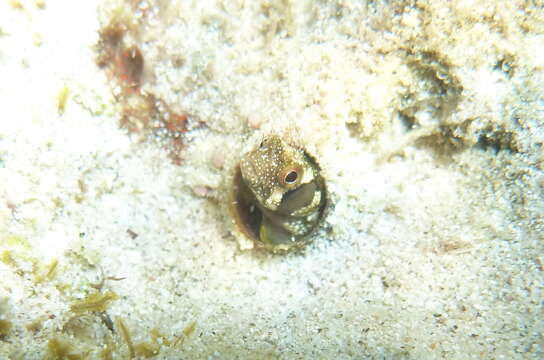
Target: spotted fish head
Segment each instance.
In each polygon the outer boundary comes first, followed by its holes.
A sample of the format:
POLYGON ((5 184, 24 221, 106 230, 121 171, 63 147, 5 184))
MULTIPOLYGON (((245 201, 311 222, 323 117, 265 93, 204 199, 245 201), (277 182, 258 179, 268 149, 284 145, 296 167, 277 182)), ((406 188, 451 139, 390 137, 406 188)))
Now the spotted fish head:
POLYGON ((320 169, 315 160, 306 153, 303 149, 290 145, 278 136, 273 135, 266 138, 254 149, 243 156, 240 163, 238 180, 242 183, 238 188, 244 193, 239 199, 240 204, 246 207, 246 219, 250 219, 253 232, 260 242, 273 251, 280 250, 286 250, 306 242, 307 237, 317 226, 322 218, 326 197, 324 181, 320 174, 320 169))

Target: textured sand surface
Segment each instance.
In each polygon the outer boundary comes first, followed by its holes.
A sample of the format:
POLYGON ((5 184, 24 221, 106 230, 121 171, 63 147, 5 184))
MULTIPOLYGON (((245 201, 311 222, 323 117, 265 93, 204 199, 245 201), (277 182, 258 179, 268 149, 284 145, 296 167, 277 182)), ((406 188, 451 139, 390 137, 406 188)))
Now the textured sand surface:
POLYGON ((543 1, 389 1, 181 1, 115 2, 17 0, 0 2, 0 280, 0 359, 86 358, 229 359, 539 359, 544 357, 543 275, 544 257, 544 10, 543 1), (328 214, 313 242, 301 253, 276 256, 251 249, 252 243, 242 237, 228 210, 233 171, 241 156, 271 132, 305 149, 319 161, 330 193, 328 214), (120 55, 127 49, 138 49, 144 60, 142 77, 134 85, 120 55), (80 299, 114 292, 117 296, 101 312, 80 310, 80 299), (111 46, 112 30, 123 32, 119 45, 111 46))

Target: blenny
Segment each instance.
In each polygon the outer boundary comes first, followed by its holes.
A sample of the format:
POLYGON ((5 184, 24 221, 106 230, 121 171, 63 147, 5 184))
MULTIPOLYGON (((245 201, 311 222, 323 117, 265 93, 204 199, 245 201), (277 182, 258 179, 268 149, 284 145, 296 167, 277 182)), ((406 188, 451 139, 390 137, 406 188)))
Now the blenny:
POLYGON ((265 138, 256 149, 244 154, 235 173, 233 211, 236 222, 244 234, 254 240, 257 245, 275 253, 279 253, 302 247, 311 240, 311 236, 323 219, 327 199, 326 186, 320 168, 314 159, 303 149, 289 144, 277 135, 272 135, 265 138))

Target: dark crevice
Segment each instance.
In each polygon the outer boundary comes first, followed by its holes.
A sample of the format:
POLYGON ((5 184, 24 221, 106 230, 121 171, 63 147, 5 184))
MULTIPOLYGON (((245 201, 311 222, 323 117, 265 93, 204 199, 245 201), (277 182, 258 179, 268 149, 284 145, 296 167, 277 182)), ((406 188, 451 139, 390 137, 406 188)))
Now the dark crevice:
POLYGON ((500 151, 508 151, 514 153, 519 152, 519 149, 516 143, 513 132, 502 130, 489 131, 484 132, 479 135, 475 147, 484 151, 491 150, 496 154, 500 151))
POLYGON ((417 127, 417 125, 416 118, 412 115, 410 115, 406 112, 402 112, 402 111, 398 113, 398 115, 399 119, 403 127, 406 131, 410 131, 417 127))

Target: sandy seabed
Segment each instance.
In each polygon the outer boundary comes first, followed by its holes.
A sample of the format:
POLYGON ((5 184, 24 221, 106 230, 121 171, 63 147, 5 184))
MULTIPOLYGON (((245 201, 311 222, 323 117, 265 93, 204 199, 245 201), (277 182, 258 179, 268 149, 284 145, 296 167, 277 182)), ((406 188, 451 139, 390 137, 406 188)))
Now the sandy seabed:
POLYGON ((540 359, 544 357, 543 269, 544 261, 544 5, 542 1, 153 1, 9 1, 0 2, 0 308, 0 359, 333 359, 540 359), (327 184, 329 203, 326 219, 303 252, 275 256, 256 249, 244 238, 228 211, 233 173, 241 156, 271 133, 307 150, 318 161, 327 184), (140 67, 130 62, 141 57, 140 67))

